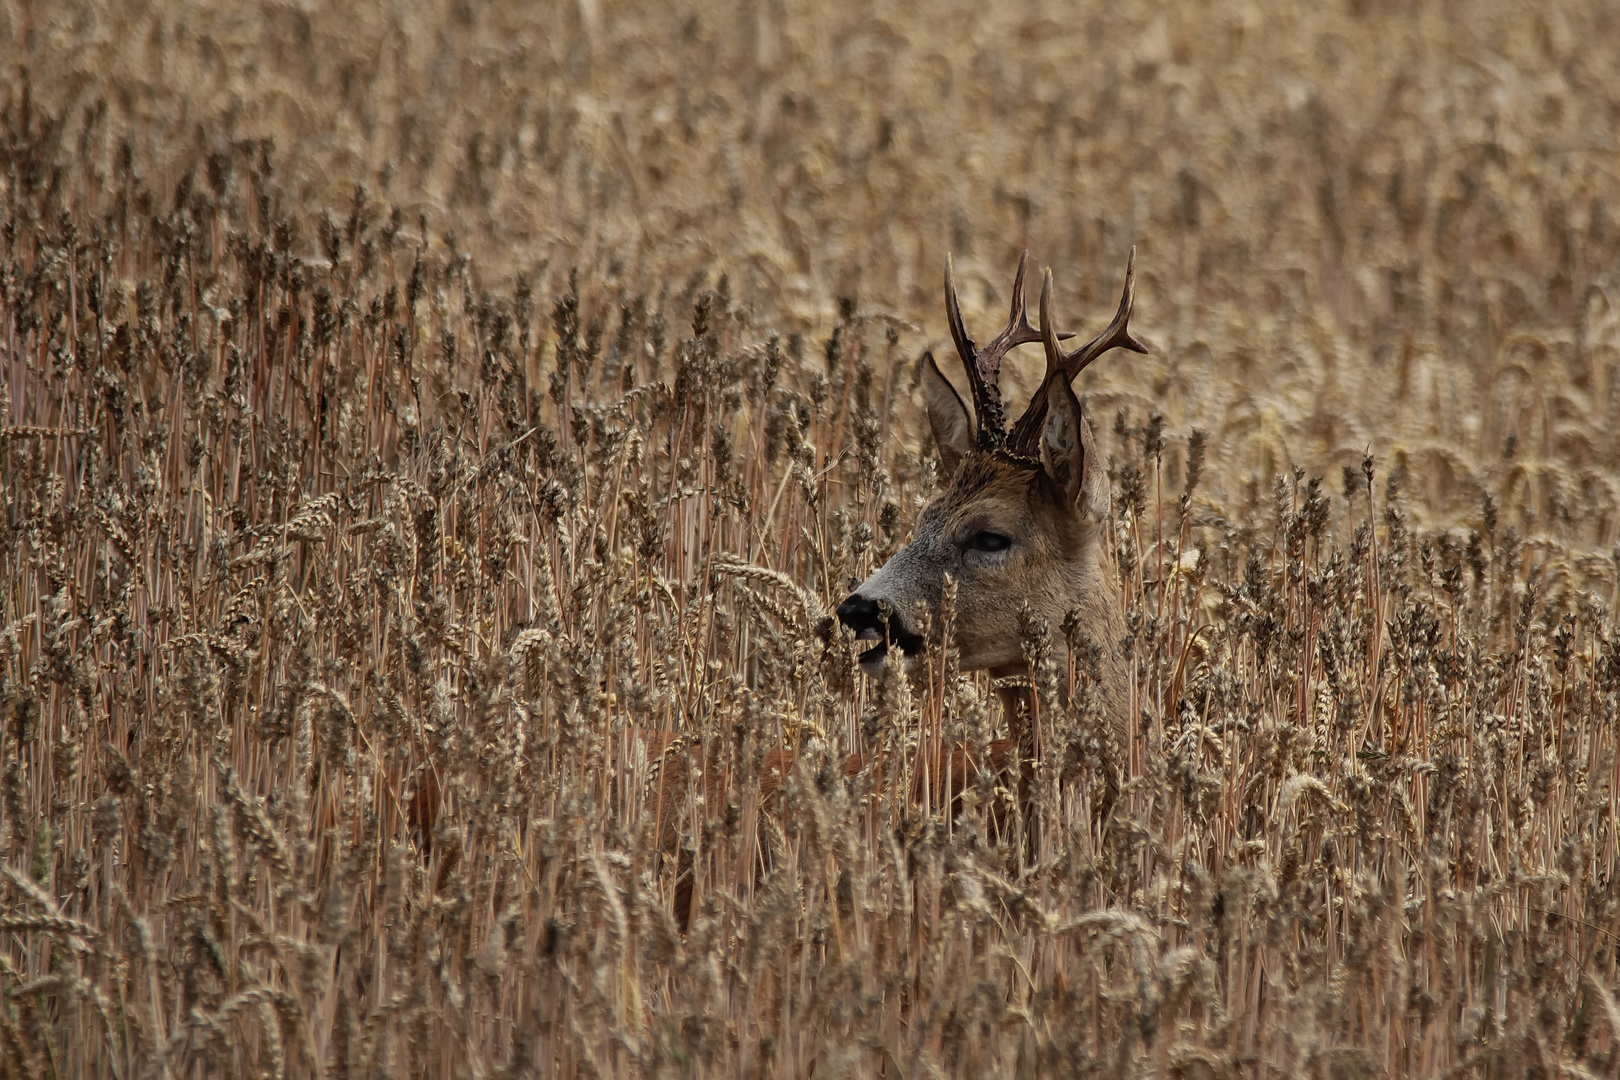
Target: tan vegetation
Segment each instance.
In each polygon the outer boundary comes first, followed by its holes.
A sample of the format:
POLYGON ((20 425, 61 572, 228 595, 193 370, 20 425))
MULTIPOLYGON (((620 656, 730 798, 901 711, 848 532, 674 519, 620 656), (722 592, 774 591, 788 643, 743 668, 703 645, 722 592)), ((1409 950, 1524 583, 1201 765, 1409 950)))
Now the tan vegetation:
MULTIPOLYGON (((1613 1076, 1620 1067, 1616 564, 1620 427, 1620 20, 1606 4, 1264 5, 702 4, 114 5, 0 2, 0 317, 0 1074, 11 1076, 1373 1076, 1613 1076), (1131 244, 1138 245, 1135 330, 1151 354, 1103 359, 1077 385, 1108 456, 1133 699, 1117 797, 1100 769, 1087 627, 1025 619, 1039 745, 1027 804, 974 768, 954 821, 917 771, 943 747, 1007 745, 993 685, 936 655, 916 681, 863 679, 829 609, 900 544, 939 480, 915 360, 948 341, 938 286, 950 250, 970 325, 993 324, 1020 247, 1057 269, 1057 310, 1101 322, 1131 244), (677 784, 654 785, 646 733, 682 734, 677 784), (665 858, 652 792, 680 791, 678 855, 665 858), (691 867, 691 928, 673 918, 681 866, 691 867)), ((1008 384, 1031 390, 1040 358, 1013 354, 1008 384)))

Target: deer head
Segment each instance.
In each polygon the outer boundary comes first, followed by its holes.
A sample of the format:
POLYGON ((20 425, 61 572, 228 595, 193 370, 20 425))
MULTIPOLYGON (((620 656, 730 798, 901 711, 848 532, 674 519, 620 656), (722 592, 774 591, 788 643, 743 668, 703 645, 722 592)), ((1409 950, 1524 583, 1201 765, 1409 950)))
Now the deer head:
POLYGON ((979 347, 964 330, 949 259, 945 283, 947 318, 955 347, 966 369, 974 417, 929 354, 922 361, 927 413, 949 485, 922 511, 912 540, 837 607, 839 618, 871 646, 859 656, 863 671, 877 673, 896 647, 910 657, 925 648, 924 626, 937 620, 947 575, 957 584, 955 639, 962 670, 995 669, 1022 663, 1019 613, 1025 604, 1055 628, 1075 610, 1098 645, 1115 645, 1122 635, 1123 613, 1108 565, 1103 529, 1111 498, 1105 471, 1093 452, 1094 438, 1070 383, 1081 371, 1111 348, 1147 351, 1127 330, 1134 299, 1134 248, 1118 310, 1107 330, 1071 353, 1063 350, 1052 312, 1052 274, 1044 273, 1038 332, 1027 321, 1025 287, 1028 252, 1019 259, 1008 325, 987 345, 979 347), (1045 378, 1010 432, 1005 428, 999 378, 1003 359, 1014 347, 1042 341, 1046 358, 1045 378))

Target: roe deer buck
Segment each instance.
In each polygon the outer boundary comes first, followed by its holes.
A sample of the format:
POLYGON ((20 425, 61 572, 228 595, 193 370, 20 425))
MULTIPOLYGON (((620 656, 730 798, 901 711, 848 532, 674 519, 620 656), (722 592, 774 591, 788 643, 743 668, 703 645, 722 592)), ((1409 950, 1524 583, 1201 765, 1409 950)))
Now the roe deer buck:
POLYGON ((1052 312, 1052 273, 1046 270, 1041 295, 1039 332, 1027 321, 1025 287, 1028 251, 1019 258, 1008 325, 982 349, 966 335, 950 262, 946 263, 946 308, 952 339, 966 370, 977 423, 929 353, 922 362, 927 415, 949 484, 921 513, 913 539, 837 607, 838 618, 872 646, 859 656, 863 671, 880 672, 896 645, 908 658, 924 648, 923 623, 937 624, 946 577, 956 582, 958 611, 971 616, 956 619, 954 642, 961 669, 1013 675, 1024 668, 1019 620, 1023 606, 1055 627, 1073 613, 1101 653, 1099 686, 1113 755, 1124 741, 1128 676, 1119 649, 1124 633, 1124 614, 1105 531, 1111 493, 1105 471, 1094 452, 1095 438, 1071 386, 1074 377, 1114 347, 1146 352, 1127 327, 1134 303, 1134 248, 1118 310, 1105 331, 1073 352, 1063 352, 1052 312), (1006 431, 999 383, 1002 360, 1013 348, 1038 341, 1045 346, 1046 374, 1022 416, 1006 431))
MULTIPOLYGON (((1124 615, 1105 533, 1110 496, 1105 470, 1092 451, 1095 439, 1070 383, 1087 366, 1114 347, 1146 352, 1127 327, 1134 302, 1134 248, 1117 314, 1101 335, 1072 352, 1063 352, 1051 309, 1052 274, 1046 270, 1041 297, 1039 332, 1027 321, 1025 287, 1029 252, 1022 253, 1013 285, 1012 311, 1007 326, 982 350, 965 332, 948 259, 944 294, 951 335, 967 372, 977 423, 929 353, 923 359, 926 408, 949 486, 922 511, 913 539, 836 608, 839 619, 871 646, 858 657, 862 671, 876 675, 889 660, 894 646, 909 658, 925 649, 924 624, 938 625, 947 575, 957 584, 957 610, 972 615, 955 621, 960 670, 1015 676, 1025 670, 1019 622, 1023 606, 1055 627, 1073 614, 1101 653, 1098 674, 1110 758, 1122 747, 1126 729, 1127 674, 1119 649, 1125 632, 1124 615), (1045 345, 1046 375, 1022 416, 1006 431, 999 381, 1002 360, 1013 348, 1038 341, 1045 345)), ((990 742, 983 762, 967 747, 935 745, 928 761, 918 761, 909 797, 954 805, 985 766, 1025 794, 1034 750, 1028 703, 1016 690, 1001 693, 1011 736, 990 742)), ((724 778, 694 758, 684 735, 643 732, 649 760, 657 759, 647 797, 654 804, 659 850, 672 857, 680 845, 680 812, 691 794, 714 806, 724 799, 724 778)), ((765 813, 796 759, 792 751, 770 750, 761 763, 757 806, 765 813)), ((693 881, 689 854, 677 860, 675 913, 682 926, 690 917, 693 881)), ((868 768, 872 755, 846 757, 840 772, 850 778, 868 768)), ((1110 764, 1102 771, 1113 788, 1110 764)))

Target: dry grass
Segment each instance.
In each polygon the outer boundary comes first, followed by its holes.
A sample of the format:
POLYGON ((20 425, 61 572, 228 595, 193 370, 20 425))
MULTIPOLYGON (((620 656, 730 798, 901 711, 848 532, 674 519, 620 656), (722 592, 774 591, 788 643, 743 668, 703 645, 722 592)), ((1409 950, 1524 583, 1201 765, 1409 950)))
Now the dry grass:
POLYGON ((0 53, 23 63, 0 116, 0 456, 5 504, 0 520, 0 1076, 740 1075, 1615 1076, 1620 1069, 1616 561, 1620 448, 1620 26, 1611 7, 1188 5, 1054 15, 982 4, 853 7, 426 4, 407 14, 200 3, 151 12, 13 1, 0 6, 0 53), (974 788, 958 821, 894 797, 925 742, 993 739, 1004 723, 987 683, 935 665, 917 682, 864 683, 823 612, 899 544, 934 481, 912 361, 945 335, 937 284, 945 250, 957 252, 970 318, 999 310, 1018 247, 1055 266, 1069 321, 1105 314, 1130 243, 1140 244, 1138 318, 1154 355, 1108 362, 1082 385, 1111 461, 1139 728, 1117 802, 1100 799, 1081 626, 1027 627, 1044 750, 1030 813, 987 826, 1001 792, 974 788), (681 933, 636 729, 684 732, 703 763, 680 794, 694 921, 681 933), (779 799, 760 804, 760 764, 778 746, 801 752, 779 799), (893 763, 884 780, 836 775, 853 750, 893 763))

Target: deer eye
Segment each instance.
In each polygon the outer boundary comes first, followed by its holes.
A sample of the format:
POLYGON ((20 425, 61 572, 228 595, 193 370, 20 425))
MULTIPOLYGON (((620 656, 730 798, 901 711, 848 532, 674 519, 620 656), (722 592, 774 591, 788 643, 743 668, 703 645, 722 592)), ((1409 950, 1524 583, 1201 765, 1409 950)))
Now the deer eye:
POLYGON ((971 550, 986 552, 999 552, 1007 550, 1011 546, 1012 540, 1004 535, 989 531, 981 531, 971 536, 966 546, 971 550))

